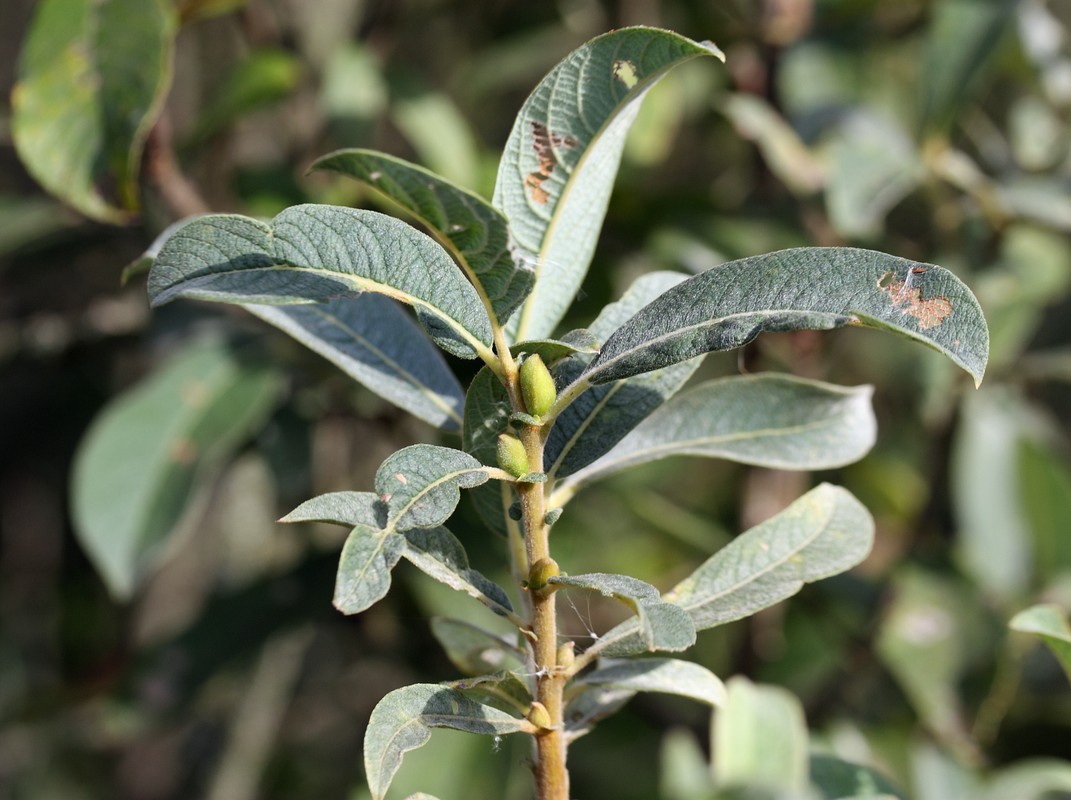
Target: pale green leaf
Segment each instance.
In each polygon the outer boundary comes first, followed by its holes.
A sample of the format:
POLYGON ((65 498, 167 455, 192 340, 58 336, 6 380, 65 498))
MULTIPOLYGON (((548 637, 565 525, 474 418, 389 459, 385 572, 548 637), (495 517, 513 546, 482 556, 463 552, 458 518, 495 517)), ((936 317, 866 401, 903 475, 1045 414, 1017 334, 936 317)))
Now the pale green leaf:
POLYGON ((175 232, 162 247, 149 274, 149 295, 154 307, 181 297, 239 304, 254 303, 280 305, 326 301, 370 291, 383 294, 414 306, 422 325, 442 348, 460 357, 490 356, 491 328, 475 289, 461 274, 445 250, 431 239, 400 220, 376 212, 321 205, 300 205, 285 210, 269 224, 237 215, 211 215, 196 219, 175 232))
POLYGON ((728 680, 728 696, 723 706, 716 711, 714 721, 712 762, 715 766, 716 781, 719 786, 751 786, 802 793, 807 787, 809 738, 802 706, 796 697, 781 687, 754 684, 740 675, 728 680))
POLYGON ((218 342, 190 344, 161 369, 112 401, 94 421, 76 453, 72 479, 72 514, 78 538, 113 594, 126 599, 156 562, 187 511, 198 487, 264 420, 282 389, 282 376, 272 368, 218 342))
POLYGON ((1036 757, 1022 760, 996 770, 988 784, 979 796, 979 800, 1059 800, 1071 794, 1071 765, 1066 760, 1036 757))
POLYGON ((875 443, 876 423, 871 405, 872 386, 847 388, 785 375, 767 374, 731 377, 712 380, 676 396, 661 406, 604 456, 565 480, 559 490, 572 494, 581 485, 633 466, 673 455, 716 457, 773 468, 815 470, 842 466, 862 458, 875 443))
POLYGON ((498 320, 505 323, 531 290, 536 275, 531 268, 515 261, 510 251, 508 223, 502 213, 478 196, 419 166, 379 152, 357 149, 348 149, 329 154, 313 163, 312 169, 338 172, 350 176, 375 189, 426 225, 453 254, 498 320))
POLYGON ((511 602, 503 589, 477 571, 471 568, 464 548, 454 535, 444 528, 412 529, 404 532, 406 544, 403 556, 429 576, 457 591, 467 594, 482 603, 496 614, 520 621, 513 613, 511 602))
POLYGON ((275 326, 330 361, 371 391, 433 426, 448 431, 460 431, 464 392, 443 356, 404 312, 391 300, 383 296, 367 293, 354 298, 339 298, 322 303, 285 306, 244 305, 247 310, 275 326))
POLYGON ((681 726, 669 730, 663 737, 658 760, 659 768, 659 796, 664 800, 713 800, 713 786, 706 754, 692 731, 681 726))
POLYGON ((433 728, 447 728, 479 734, 500 735, 521 732, 535 732, 531 724, 492 707, 476 702, 457 690, 433 684, 416 684, 392 691, 379 702, 372 713, 364 738, 364 761, 366 778, 374 800, 384 798, 406 752, 419 748, 427 742, 433 728))
POLYGON ((726 689, 721 679, 699 664, 675 659, 646 658, 609 662, 600 662, 598 668, 585 674, 574 682, 572 686, 601 686, 638 692, 655 692, 682 696, 713 706, 721 706, 726 700, 726 689))
POLYGON ((512 711, 521 715, 527 714, 531 708, 533 699, 530 688, 521 675, 510 671, 499 671, 491 674, 480 675, 470 678, 452 682, 448 684, 453 688, 480 702, 487 702, 508 712, 512 711))
MULTIPOLYGON (((562 575, 549 579, 549 584, 595 591, 629 606, 636 615, 638 631, 646 651, 682 651, 695 643, 696 630, 687 613, 679 607, 663 601, 657 589, 650 584, 629 576, 601 573, 570 576, 562 575)), ((615 654, 611 649, 602 651, 603 656, 615 654)))
POLYGON ((156 120, 171 81, 173 48, 178 19, 172 4, 164 0, 44 0, 39 4, 20 59, 18 80, 12 94, 12 134, 18 153, 30 173, 48 190, 93 219, 123 223, 137 207, 137 180, 146 138, 156 120))
MULTIPOLYGON (((869 552, 873 536, 873 521, 866 509, 845 489, 822 483, 779 513, 742 534, 709 559, 662 599, 687 611, 698 631, 746 617, 796 594, 805 584, 840 573, 859 563, 869 552)), ((637 626, 631 621, 626 621, 605 634, 586 654, 626 655, 644 652, 644 643, 637 626)))
POLYGON ((454 666, 467 675, 482 675, 506 669, 516 669, 524 663, 525 654, 511 642, 496 634, 465 621, 434 616, 430 623, 432 632, 454 666))
POLYGON ((574 297, 587 271, 605 213, 626 134, 638 110, 638 101, 671 67, 700 56, 723 57, 714 45, 694 42, 671 32, 650 28, 624 28, 593 39, 570 54, 547 75, 527 99, 517 117, 501 159, 493 203, 508 217, 519 257, 537 268, 537 285, 510 326, 514 340, 549 336, 574 297))
POLYGON ((1065 612, 1057 606, 1046 604, 1033 606, 1020 612, 1013 617, 1009 624, 1011 630, 1034 634, 1040 637, 1054 654, 1068 676, 1071 680, 1071 625, 1065 612))
POLYGON ((468 120, 449 95, 442 92, 426 92, 395 99, 392 109, 392 119, 404 136, 411 142, 421 161, 426 164, 436 173, 459 186, 474 188, 481 184, 481 169, 479 145, 477 138, 468 120))
POLYGON ((338 566, 333 601, 334 606, 344 614, 355 614, 365 610, 386 595, 391 585, 391 572, 401 558, 406 546, 406 539, 394 530, 362 523, 354 526, 344 545, 338 566))
POLYGON ((579 380, 594 386, 671 365, 709 351, 733 349, 748 343, 763 331, 822 330, 853 324, 894 331, 941 351, 980 382, 988 356, 988 332, 979 305, 966 286, 947 270, 872 251, 849 248, 796 248, 726 263, 678 284, 642 309, 610 338, 579 380))
POLYGON ((625 689, 595 686, 572 698, 566 706, 564 716, 566 727, 565 740, 569 743, 590 732, 598 722, 613 715, 636 695, 636 691, 625 689))
POLYGON ((376 495, 370 492, 340 491, 321 495, 304 502, 278 521, 285 523, 304 522, 323 522, 343 525, 351 528, 359 524, 366 524, 381 527, 386 521, 385 508, 376 508, 382 505, 376 495))
MULTIPOLYGON (((607 452, 649 414, 681 387, 700 365, 700 359, 690 361, 628 379, 590 388, 568 405, 556 419, 545 448, 545 469, 552 478, 561 479, 586 466, 607 452)), ((604 342, 623 324, 645 305, 685 279, 685 274, 673 272, 654 272, 640 276, 619 300, 604 307, 589 329, 596 339, 604 342)), ((579 356, 561 363, 554 371, 559 386, 570 385, 585 369, 591 358, 579 356)))
POLYGON ((801 139, 799 135, 784 118, 767 100, 756 94, 748 92, 737 92, 726 97, 722 104, 722 110, 731 121, 735 129, 743 138, 754 141, 771 171, 795 194, 806 196, 819 190, 824 185, 826 168, 801 139))
POLYGON ((514 344, 511 349, 514 354, 538 354, 548 366, 570 355, 579 354, 593 355, 598 352, 600 342, 590 330, 584 329, 578 329, 565 334, 559 339, 549 339, 531 340, 514 344))
POLYGON ((459 502, 461 488, 472 488, 489 480, 489 469, 467 453, 450 448, 424 444, 417 444, 399 450, 387 458, 377 471, 375 482, 376 492, 388 507, 388 522, 391 527, 400 531, 416 528, 436 527, 446 521, 459 502))
POLYGON ((286 50, 271 48, 261 48, 247 53, 223 79, 213 93, 211 101, 198 117, 196 128, 190 138, 191 142, 199 142, 212 136, 250 113, 278 102, 294 91, 300 81, 302 72, 302 60, 286 50))

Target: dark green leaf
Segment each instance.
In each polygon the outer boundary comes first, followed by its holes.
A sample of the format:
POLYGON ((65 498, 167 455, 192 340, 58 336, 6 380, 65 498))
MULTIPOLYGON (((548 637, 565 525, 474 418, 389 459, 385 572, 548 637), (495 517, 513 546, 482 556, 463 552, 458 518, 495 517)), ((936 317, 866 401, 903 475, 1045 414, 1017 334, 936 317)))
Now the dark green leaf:
POLYGON ((486 735, 501 735, 520 732, 534 732, 533 726, 524 719, 519 719, 490 706, 476 702, 455 689, 431 684, 416 684, 392 691, 382 699, 373 710, 364 738, 364 761, 366 777, 374 800, 382 800, 401 764, 404 754, 425 744, 430 737, 432 728, 446 728, 486 735))
POLYGON ((397 219, 369 211, 321 205, 301 205, 286 209, 269 224, 238 215, 214 215, 198 218, 176 231, 161 249, 149 274, 149 295, 154 307, 181 297, 231 303, 259 303, 277 305, 322 302, 341 297, 352 297, 366 291, 381 293, 414 306, 421 323, 444 350, 461 357, 492 356, 489 351, 492 330, 475 289, 459 272, 447 252, 430 238, 397 219))
POLYGON ((447 431, 460 431, 464 392, 443 356, 403 311, 389 298, 367 293, 354 298, 339 298, 322 303, 285 306, 246 305, 247 310, 277 327, 333 363, 371 391, 434 426, 447 431))
POLYGON ((44 0, 38 4, 35 18, 20 58, 19 77, 12 95, 12 134, 20 156, 30 173, 47 189, 93 219, 122 223, 137 206, 137 182, 145 141, 159 113, 171 79, 171 59, 178 21, 172 3, 162 0, 44 0))
POLYGON ((503 214, 478 196, 458 187, 429 171, 395 157, 369 150, 351 149, 334 152, 316 161, 311 169, 329 170, 349 175, 377 190, 425 224, 454 255, 499 321, 505 323, 531 290, 536 275, 528 266, 515 262, 509 248, 508 224, 503 214))
POLYGON ((940 267, 918 263, 882 253, 851 248, 796 248, 729 262, 683 282, 653 301, 628 321, 607 342, 580 379, 594 386, 671 365, 707 352, 741 347, 764 331, 821 330, 856 324, 898 332, 943 352, 980 382, 988 359, 988 332, 975 296, 953 275, 940 267))
POLYGON ((72 513, 78 537, 113 593, 120 598, 129 597, 142 577, 152 568, 189 507, 198 486, 262 423, 277 397, 283 381, 276 371, 217 342, 192 344, 157 372, 111 402, 95 420, 76 454, 72 482, 72 513))
POLYGON ((549 73, 527 99, 517 117, 500 164, 493 202, 508 217, 519 257, 535 266, 539 278, 534 290, 510 325, 514 340, 549 336, 575 295, 588 268, 615 177, 625 137, 646 91, 671 68, 699 56, 723 56, 712 44, 694 42, 671 32, 650 28, 624 28, 593 39, 570 54, 549 73))
POLYGON ((402 555, 426 574, 455 590, 465 593, 482 603, 497 615, 509 617, 520 623, 521 627, 526 627, 513 613, 511 602, 503 589, 477 571, 471 568, 464 548, 454 535, 443 527, 427 529, 412 529, 404 532, 406 547, 402 555))
POLYGON ((417 444, 399 450, 387 458, 377 471, 375 482, 377 494, 388 507, 388 524, 393 529, 403 531, 413 528, 428 528, 440 525, 451 515, 460 499, 460 489, 477 486, 489 480, 489 469, 467 453, 450 448, 424 444, 417 444))

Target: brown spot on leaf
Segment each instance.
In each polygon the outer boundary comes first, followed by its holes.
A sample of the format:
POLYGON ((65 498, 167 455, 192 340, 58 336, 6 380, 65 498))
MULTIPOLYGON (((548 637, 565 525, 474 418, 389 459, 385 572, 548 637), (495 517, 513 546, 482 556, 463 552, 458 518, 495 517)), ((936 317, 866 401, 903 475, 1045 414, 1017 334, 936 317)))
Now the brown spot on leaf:
POLYGON ((924 330, 939 326, 952 313, 953 307, 947 297, 936 296, 923 299, 922 287, 918 285, 920 276, 927 271, 925 267, 911 267, 903 279, 895 278, 888 272, 879 280, 878 285, 882 292, 888 295, 894 307, 900 310, 900 314, 906 314, 916 317, 919 327, 924 330))
POLYGON ((539 169, 528 174, 524 179, 525 186, 529 189, 533 201, 542 205, 548 201, 549 195, 542 185, 550 176, 557 165, 554 148, 573 148, 578 146, 578 141, 570 135, 563 135, 551 132, 546 125, 533 119, 530 123, 533 139, 533 145, 539 164, 539 169))

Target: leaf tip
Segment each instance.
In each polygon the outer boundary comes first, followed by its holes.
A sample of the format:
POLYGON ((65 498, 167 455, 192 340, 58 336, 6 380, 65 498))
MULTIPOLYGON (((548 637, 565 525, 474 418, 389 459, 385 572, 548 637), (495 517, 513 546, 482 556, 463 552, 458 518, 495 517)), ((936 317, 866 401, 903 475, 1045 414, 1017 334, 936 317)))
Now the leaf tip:
POLYGON ((711 40, 704 40, 698 43, 712 55, 717 58, 724 64, 726 61, 726 57, 723 51, 711 40))

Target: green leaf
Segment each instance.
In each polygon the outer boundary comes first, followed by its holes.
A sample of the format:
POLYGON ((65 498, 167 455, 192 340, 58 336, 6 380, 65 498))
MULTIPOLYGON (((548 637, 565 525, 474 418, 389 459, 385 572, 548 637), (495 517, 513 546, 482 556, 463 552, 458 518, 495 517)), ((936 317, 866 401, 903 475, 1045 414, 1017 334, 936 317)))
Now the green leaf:
POLYGON ((980 800, 1057 800, 1071 793, 1071 764, 1064 760, 1038 757, 1023 760, 997 770, 980 796, 980 800))
MULTIPOLYGON (((663 597, 665 601, 682 607, 689 615, 698 631, 746 617, 796 594, 805 584, 843 572, 860 562, 869 552, 873 536, 873 521, 866 509, 845 489, 823 483, 794 502, 781 512, 737 537, 663 597)), ((644 652, 644 644, 635 623, 626 621, 605 634, 584 654, 627 655, 644 652)))
MULTIPOLYGON (((636 614, 638 631, 646 651, 679 651, 689 648, 695 641, 696 630, 687 613, 677 606, 663 601, 657 589, 650 584, 629 576, 601 573, 571 576, 561 575, 549 579, 548 583, 553 585, 584 589, 597 592, 625 604, 636 614)), ((603 650, 602 655, 614 655, 612 650, 603 650)))
POLYGON ((966 286, 947 270, 872 251, 849 248, 797 248, 733 261, 714 268, 677 285, 643 308, 610 338, 579 380, 594 386, 664 367, 707 352, 737 348, 751 341, 762 331, 818 330, 857 325, 895 331, 941 351, 981 382, 988 355, 988 332, 979 305, 966 286))
POLYGON ((591 687, 569 701, 564 711, 565 727, 565 736, 567 744, 590 732, 599 721, 613 715, 638 693, 632 690, 604 687, 591 687))
POLYGON ((1071 680, 1071 626, 1065 613, 1057 606, 1049 604, 1033 606, 1016 614, 1008 624, 1012 630, 1038 635, 1054 654, 1064 670, 1071 680))
POLYGON ((486 701, 507 712, 512 711, 521 715, 527 714, 531 708, 533 699, 528 685, 516 672, 501 671, 452 682, 448 685, 478 701, 486 701))
POLYGON ((573 682, 572 686, 601 686, 638 692, 656 692, 682 696, 713 706, 722 706, 726 698, 726 689, 721 679, 701 665, 676 659, 646 658, 607 663, 602 662, 597 669, 585 674, 573 682))
POLYGON ((529 96, 518 115, 501 159, 493 202, 509 220, 518 256, 537 267, 537 285, 510 326, 513 339, 540 338, 551 334, 579 288, 590 263, 617 170, 625 136, 639 108, 638 100, 671 68, 699 56, 724 57, 712 44, 695 42, 668 31, 641 27, 617 30, 587 42, 554 67, 529 96))
POLYGON ((599 346, 599 341, 593 333, 586 329, 578 329, 565 334, 559 339, 549 339, 531 340, 515 344, 511 349, 514 354, 538 354, 546 364, 550 366, 566 357, 576 354, 592 355, 598 352, 599 346))
POLYGON ((492 707, 476 702, 457 690, 433 684, 415 684, 390 692, 375 707, 370 718, 364 741, 364 766, 369 787, 375 800, 384 798, 406 752, 419 748, 429 740, 432 728, 448 728, 477 734, 500 735, 521 732, 534 733, 534 727, 524 719, 519 719, 492 707))
POLYGON ((713 786, 706 754, 691 730, 681 727, 669 729, 663 738, 658 760, 659 766, 659 796, 665 800, 710 800, 713 796, 713 786))
MULTIPOLYGON (((467 594, 482 603, 496 614, 520 621, 514 614, 509 597, 502 588, 471 567, 464 548, 454 535, 443 527, 427 529, 414 529, 405 531, 406 548, 403 552, 405 558, 431 577, 455 590, 467 594)), ((527 627, 521 622, 521 627, 527 627)))
POLYGON ((406 546, 406 539, 392 529, 362 522, 353 527, 343 547, 338 566, 333 601, 334 606, 344 614, 351 615, 364 611, 386 595, 391 585, 391 572, 401 558, 406 546))
POLYGON ((921 83, 921 114, 924 129, 946 129, 951 126, 958 108, 970 97, 970 91, 984 74, 983 67, 995 51, 1000 39, 1009 27, 1009 19, 1018 4, 1013 0, 941 0, 936 4, 921 74, 926 77, 921 83))
MULTIPOLYGON (((378 498, 374 493, 368 492, 341 491, 324 494, 306 501, 278 521, 285 523, 304 522, 321 522, 339 524, 351 528, 362 523, 378 525, 374 511, 378 498)), ((381 522, 385 522, 385 515, 381 515, 381 522)))
POLYGON ((414 216, 431 230, 442 244, 449 249, 498 320, 504 323, 530 292, 535 278, 534 270, 515 261, 510 251, 508 223, 502 213, 475 194, 460 188, 428 170, 395 157, 369 150, 351 149, 337 151, 316 161, 311 169, 337 172, 351 176, 379 192, 414 216))
MULTIPOLYGON (((489 367, 484 367, 476 375, 470 384, 466 396, 462 437, 463 449, 482 463, 489 464, 496 463, 497 436, 509 430, 509 419, 512 409, 507 392, 500 380, 489 367)), ((507 516, 507 509, 513 501, 514 493, 512 487, 505 481, 495 481, 473 489, 471 495, 479 516, 494 533, 505 536, 511 523, 507 516)))
POLYGON ((471 488, 488 481, 490 469, 468 454, 451 448, 424 444, 417 444, 402 449, 389 456, 378 469, 375 480, 376 492, 388 507, 388 522, 393 529, 403 531, 413 528, 427 528, 441 525, 452 513, 460 500, 460 488, 471 488))
POLYGON ((580 486, 635 465, 674 455, 716 457, 773 468, 810 470, 827 469, 851 463, 863 457, 875 443, 876 423, 871 405, 872 386, 849 388, 784 375, 768 374, 730 377, 709 381, 674 397, 661 406, 602 458, 564 480, 559 490, 571 494, 580 486))
POLYGON ((317 304, 286 306, 244 305, 247 310, 275 326, 330 361, 371 391, 433 426, 451 432, 460 430, 464 391, 442 355, 404 312, 390 298, 369 293, 353 298, 340 298, 317 304))
POLYGON ((812 754, 810 758, 810 781, 820 792, 820 800, 862 800, 867 797, 876 800, 908 800, 907 796, 882 774, 868 767, 845 761, 830 755, 820 754, 812 754))
POLYGON ((519 668, 524 662, 525 654, 511 642, 496 634, 465 621, 435 616, 430 622, 432 632, 454 666, 467 675, 482 675, 502 670, 519 668))
POLYGON ((754 684, 739 675, 728 680, 727 702, 715 713, 712 759, 718 786, 752 786, 802 793, 807 785, 808 763, 808 733, 801 704, 795 696, 781 687, 754 684))
POLYGON ((269 224, 238 215, 212 215, 198 218, 174 233, 162 247, 149 274, 149 295, 154 307, 181 297, 230 303, 258 303, 280 305, 328 301, 340 297, 352 297, 366 291, 384 294, 414 306, 421 323, 440 347, 459 357, 494 356, 490 354, 491 328, 476 291, 458 270, 448 254, 433 240, 400 220, 370 211, 322 205, 299 205, 283 211, 269 224))
POLYGON ((471 125, 450 95, 439 90, 395 99, 392 109, 392 121, 413 146, 421 161, 448 180, 460 186, 471 188, 483 184, 480 146, 471 125))
MULTIPOLYGON (((556 420, 548 438, 545 450, 545 466, 550 477, 561 479, 586 466, 607 452, 649 414, 681 387, 700 365, 699 359, 628 379, 588 389, 565 408, 556 420)), ((597 339, 605 341, 642 307, 685 279, 684 274, 664 271, 645 274, 636 279, 620 300, 605 307, 590 327, 590 331, 597 339)), ((571 384, 582 374, 591 359, 577 356, 556 367, 556 381, 561 387, 571 384)))
POLYGON ((171 81, 172 55, 178 21, 172 4, 164 0, 43 0, 39 5, 19 62, 19 76, 12 95, 12 134, 20 157, 37 182, 87 216, 106 222, 124 222, 137 207, 137 180, 146 138, 156 120, 171 81))
POLYGON ((282 387, 282 378, 274 369, 218 342, 190 344, 158 371, 112 401, 96 418, 76 453, 72 479, 72 514, 78 538, 115 597, 127 598, 156 563, 188 510, 199 486, 264 422, 282 387))

